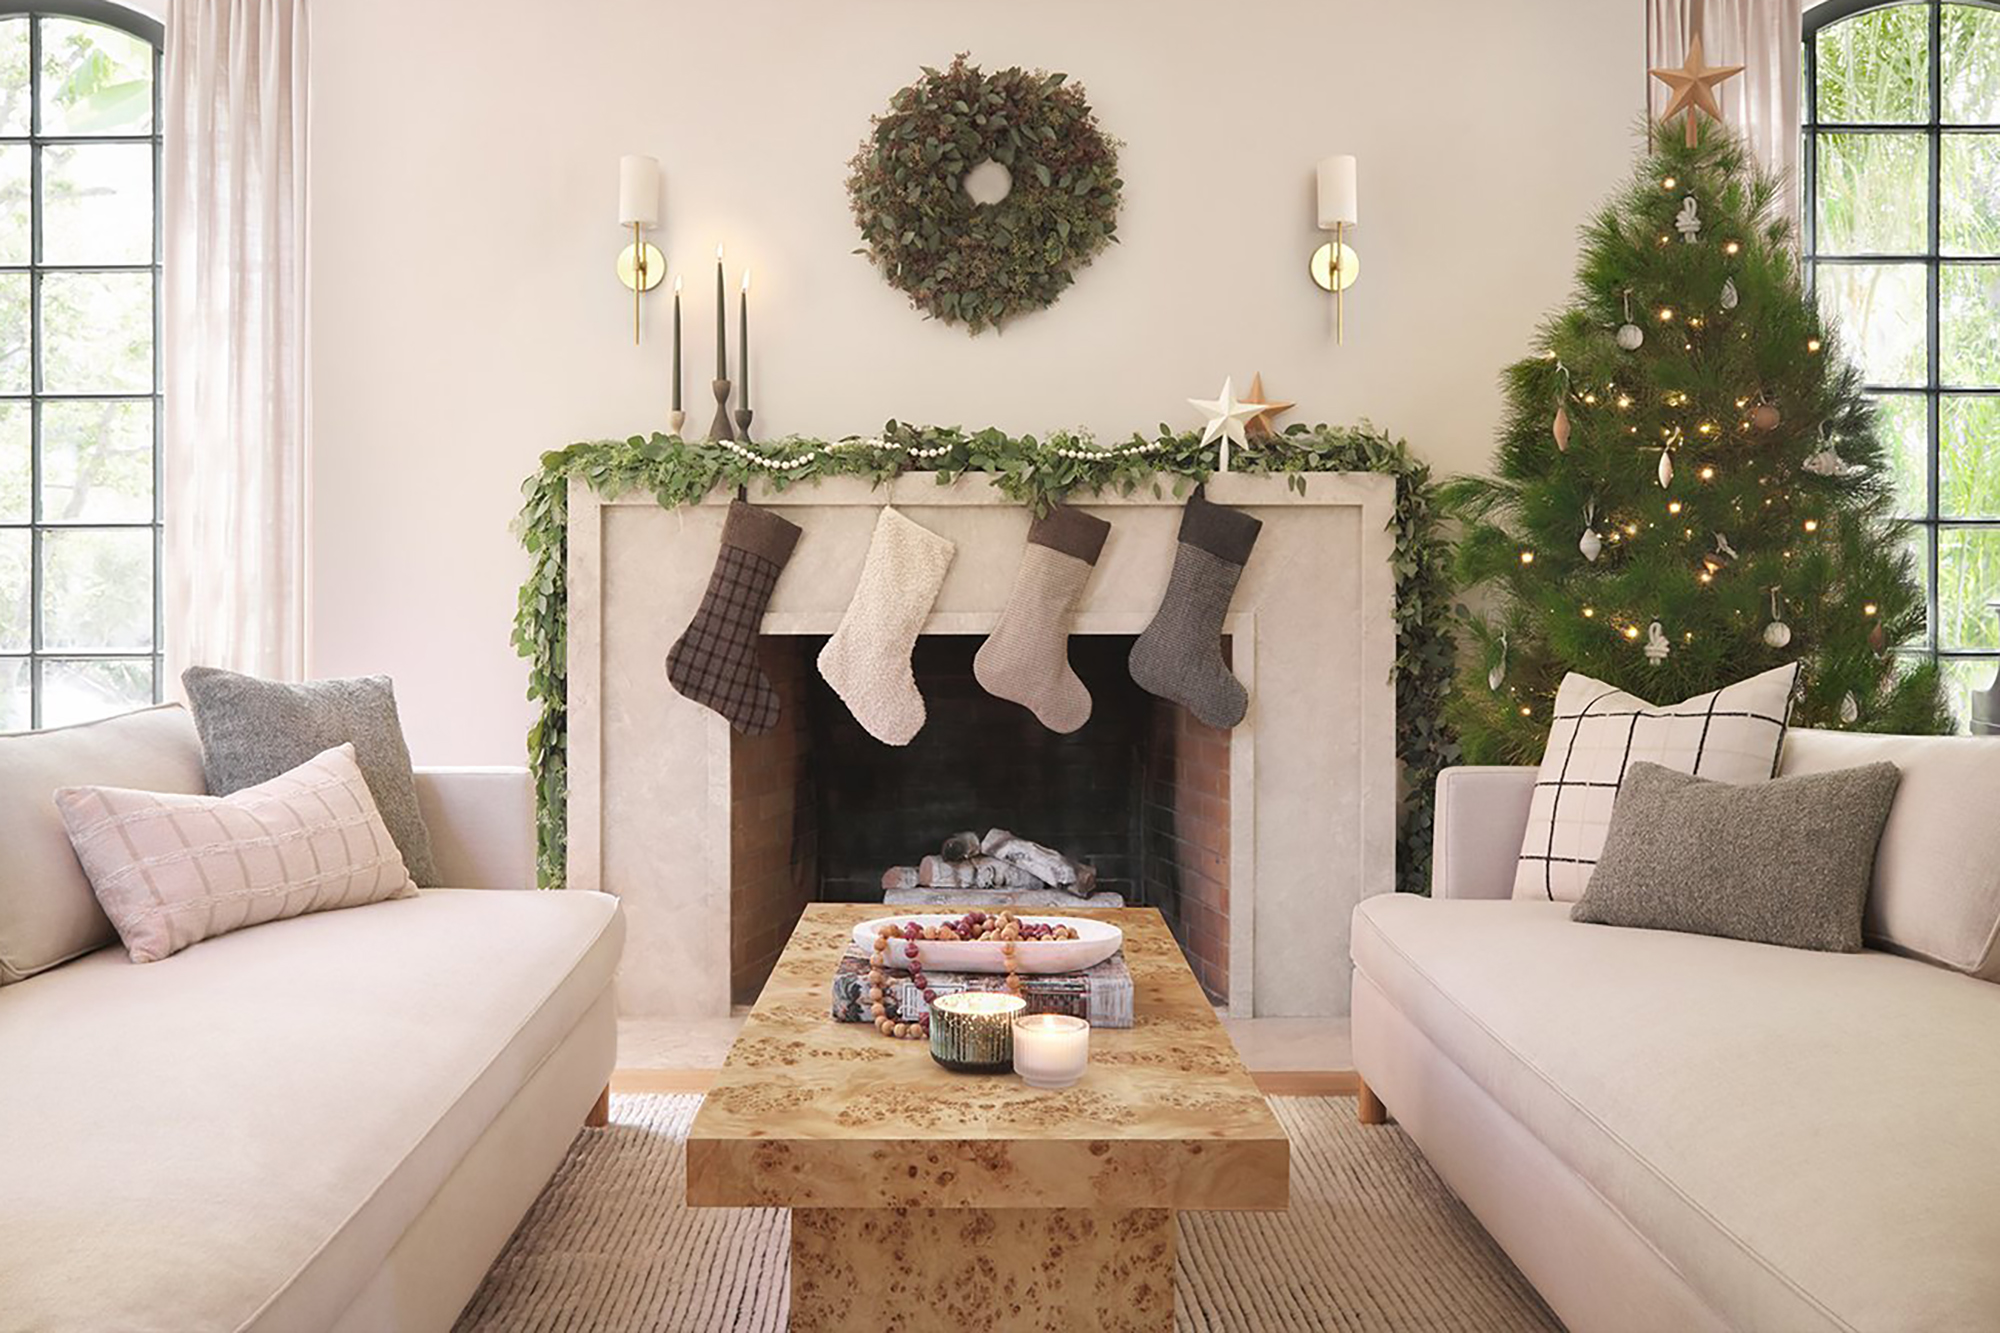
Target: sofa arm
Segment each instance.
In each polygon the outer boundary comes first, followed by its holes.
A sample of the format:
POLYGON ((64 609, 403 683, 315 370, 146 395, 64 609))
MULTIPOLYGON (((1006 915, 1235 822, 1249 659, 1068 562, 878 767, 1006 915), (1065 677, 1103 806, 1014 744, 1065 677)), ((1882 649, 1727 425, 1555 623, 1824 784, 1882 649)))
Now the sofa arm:
POLYGON ((504 767, 416 768, 415 779, 419 807, 432 840, 434 856, 442 887, 526 889, 536 886, 535 823, 532 779, 526 768, 504 767))
POLYGON ((1532 766, 1462 766, 1443 769, 1437 778, 1431 891, 1434 898, 1501 899, 1510 897, 1538 771, 1532 766))

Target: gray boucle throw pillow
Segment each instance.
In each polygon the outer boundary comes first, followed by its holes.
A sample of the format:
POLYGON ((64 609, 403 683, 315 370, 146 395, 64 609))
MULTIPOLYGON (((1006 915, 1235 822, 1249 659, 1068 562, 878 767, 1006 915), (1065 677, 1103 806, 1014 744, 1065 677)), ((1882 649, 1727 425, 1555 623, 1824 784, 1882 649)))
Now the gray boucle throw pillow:
POLYGON ((1697 778, 1641 761, 1630 765, 1611 815, 1603 852, 1571 917, 1576 921, 1697 933, 1806 949, 1851 952, 1862 948, 1862 922, 1876 851, 1901 776, 1895 764, 1880 763, 1741 786, 1697 778))
POLYGON ((197 666, 186 669, 181 676, 201 742, 206 783, 212 795, 223 796, 266 782, 343 743, 351 743, 367 786, 414 882, 421 887, 435 887, 438 881, 430 837, 418 805, 410 756, 400 724, 390 677, 377 676, 298 683, 268 681, 223 670, 197 666))

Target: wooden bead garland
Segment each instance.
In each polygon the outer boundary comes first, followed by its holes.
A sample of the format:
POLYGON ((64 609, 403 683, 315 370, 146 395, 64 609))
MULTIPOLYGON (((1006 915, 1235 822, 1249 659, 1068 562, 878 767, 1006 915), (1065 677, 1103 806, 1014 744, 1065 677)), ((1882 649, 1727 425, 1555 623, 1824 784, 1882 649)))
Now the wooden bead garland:
POLYGON ((924 973, 918 944, 922 941, 957 941, 998 940, 1006 970, 1005 990, 1009 995, 1022 995, 1016 950, 1020 940, 1070 940, 1078 938, 1072 927, 1021 922, 1010 908, 994 914, 975 911, 941 925, 925 927, 913 921, 900 928, 885 926, 877 931, 871 955, 866 1000, 877 1030, 885 1036, 906 1040, 928 1038, 930 1017, 928 1012, 911 1021, 898 1012, 886 972, 889 949, 898 939, 903 942, 913 984, 927 1003, 937 998, 924 973))

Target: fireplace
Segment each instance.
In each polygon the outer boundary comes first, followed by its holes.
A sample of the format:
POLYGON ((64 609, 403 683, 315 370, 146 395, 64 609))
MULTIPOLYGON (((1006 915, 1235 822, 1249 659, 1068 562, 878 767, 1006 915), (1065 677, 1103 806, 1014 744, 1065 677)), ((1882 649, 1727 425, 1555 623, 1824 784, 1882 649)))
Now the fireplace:
POLYGON ((927 706, 927 724, 908 747, 885 746, 863 731, 813 666, 824 636, 764 636, 761 659, 783 702, 782 723, 764 737, 731 737, 731 994, 737 1004, 754 1001, 804 905, 811 901, 882 902, 886 869, 915 863, 955 831, 1004 828, 1057 849, 1096 870, 1096 889, 1122 895, 1127 905, 1159 907, 1206 991, 1218 1003, 1228 1000, 1229 735, 1204 726, 1178 705, 1140 690, 1126 670, 1132 635, 1079 635, 1070 640, 1070 663, 1093 697, 1091 720, 1068 736, 1049 732, 1027 710, 984 692, 971 674, 982 636, 938 633, 920 638, 911 663, 927 706))
POLYGON ((1374 475, 1216 476, 1208 496, 1259 516, 1264 529, 1222 628, 1233 670, 1251 692, 1248 717, 1228 733, 1207 728, 1132 684, 1123 657, 1158 605, 1173 559, 1181 504, 1166 489, 1089 498, 1083 507, 1111 521, 1111 535, 1072 621, 1071 658, 1093 691, 1094 720, 1070 738, 1047 733, 1023 708, 983 694, 967 670, 972 652, 997 621, 1019 563, 1030 516, 983 478, 910 473, 875 488, 857 477, 750 493, 805 530, 762 623, 765 666, 784 698, 784 719, 773 734, 749 739, 667 686, 662 660, 701 600, 728 496, 669 511, 644 494, 602 500, 579 479, 568 493, 568 884, 621 897, 629 934, 617 984, 628 1016, 716 1015, 754 994, 806 901, 864 897, 889 865, 912 864, 950 833, 999 825, 1095 863, 1105 886, 1165 914, 1206 989, 1233 1014, 1338 1016, 1347 1012, 1347 919, 1359 898, 1394 886, 1393 479, 1374 475), (878 511, 885 502, 954 542, 957 552, 913 658, 930 716, 913 745, 898 751, 862 737, 814 669, 813 657, 852 599, 878 511))

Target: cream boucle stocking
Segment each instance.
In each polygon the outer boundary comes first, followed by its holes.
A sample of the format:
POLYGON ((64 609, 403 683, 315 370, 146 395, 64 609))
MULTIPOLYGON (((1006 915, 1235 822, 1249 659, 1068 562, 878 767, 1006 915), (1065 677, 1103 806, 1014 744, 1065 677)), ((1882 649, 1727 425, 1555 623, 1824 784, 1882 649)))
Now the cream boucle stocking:
POLYGON ((955 553, 955 544, 918 525, 891 508, 882 509, 854 596, 836 631, 817 658, 818 669, 866 731, 888 745, 906 746, 922 727, 926 718, 924 701, 914 679, 910 655, 955 553))

